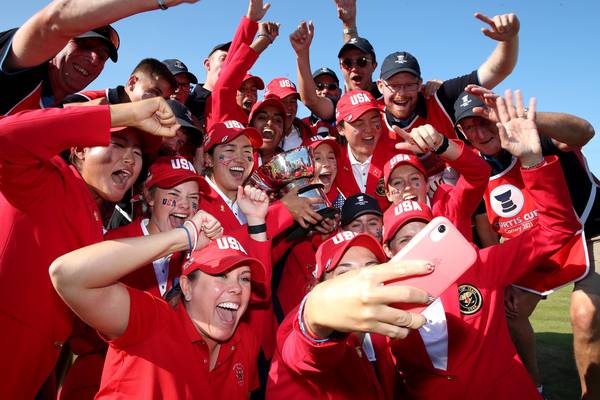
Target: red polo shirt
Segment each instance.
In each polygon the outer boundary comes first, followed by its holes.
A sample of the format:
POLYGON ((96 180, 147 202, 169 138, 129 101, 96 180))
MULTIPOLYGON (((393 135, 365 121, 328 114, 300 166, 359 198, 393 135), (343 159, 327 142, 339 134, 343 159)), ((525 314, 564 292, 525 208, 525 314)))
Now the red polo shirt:
POLYGON ((213 370, 209 372, 210 356, 207 344, 189 317, 182 303, 174 309, 161 299, 136 289, 128 288, 131 300, 130 307, 130 319, 125 333, 117 339, 110 341, 100 390, 95 398, 144 399, 248 399, 250 391, 258 387, 258 377, 256 367, 256 362, 258 355, 258 342, 246 324, 240 323, 231 339, 221 344, 216 364, 213 370))

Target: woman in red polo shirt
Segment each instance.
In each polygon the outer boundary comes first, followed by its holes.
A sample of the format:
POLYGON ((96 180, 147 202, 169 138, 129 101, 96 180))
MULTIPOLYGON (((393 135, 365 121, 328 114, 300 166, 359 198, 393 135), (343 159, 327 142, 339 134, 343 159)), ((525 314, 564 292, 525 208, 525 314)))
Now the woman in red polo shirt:
MULTIPOLYGON (((209 214, 200 211, 180 228, 147 236, 106 241, 71 252, 55 260, 50 269, 52 281, 62 299, 87 323, 99 331, 110 344, 98 398, 144 398, 161 399, 210 398, 243 399, 257 386, 256 365, 258 342, 252 331, 240 321, 250 301, 263 301, 267 293, 263 263, 249 256, 246 251, 253 243, 222 235, 223 230, 219 222, 209 214), (180 280, 182 298, 175 308, 156 296, 122 285, 118 280, 154 260, 174 252, 192 250, 183 268, 180 280)), ((261 191, 247 187, 243 192, 244 197, 266 213, 267 196, 261 191)), ((250 239, 267 240, 263 232, 250 239)))

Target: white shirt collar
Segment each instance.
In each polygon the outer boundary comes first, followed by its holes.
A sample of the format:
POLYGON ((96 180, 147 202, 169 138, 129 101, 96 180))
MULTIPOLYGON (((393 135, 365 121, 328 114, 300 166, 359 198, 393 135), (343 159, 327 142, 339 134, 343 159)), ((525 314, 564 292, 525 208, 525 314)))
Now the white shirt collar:
POLYGON ((356 159, 351 149, 349 143, 348 146, 348 157, 351 165, 358 165, 362 166, 370 164, 373 156, 372 155, 370 156, 363 162, 362 163, 356 159))
POLYGON ((226 196, 220 189, 211 177, 206 177, 206 182, 221 196, 223 200, 226 204, 231 210, 234 214, 240 223, 243 224, 247 223, 247 220, 244 214, 239 207, 236 201, 233 201, 226 196))

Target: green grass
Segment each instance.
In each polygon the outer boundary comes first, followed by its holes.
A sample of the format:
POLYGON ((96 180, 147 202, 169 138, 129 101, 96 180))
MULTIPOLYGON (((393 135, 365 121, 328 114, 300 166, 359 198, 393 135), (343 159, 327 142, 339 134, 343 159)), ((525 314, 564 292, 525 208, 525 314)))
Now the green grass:
POLYGON ((540 302, 532 317, 532 323, 536 336, 538 361, 544 385, 553 400, 568 400, 580 398, 580 390, 578 377, 573 354, 571 325, 569 319, 569 308, 572 286, 568 286, 549 296, 547 300, 540 302))

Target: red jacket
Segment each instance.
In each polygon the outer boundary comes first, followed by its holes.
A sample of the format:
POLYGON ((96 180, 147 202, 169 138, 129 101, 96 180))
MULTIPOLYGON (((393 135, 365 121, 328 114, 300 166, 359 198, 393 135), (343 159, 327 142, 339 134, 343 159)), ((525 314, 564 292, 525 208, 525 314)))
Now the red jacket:
MULTIPOLYGON (((382 211, 386 210, 390 204, 385 194, 385 189, 383 173, 383 168, 386 162, 397 153, 394 146, 395 142, 389 139, 382 133, 372 157, 367 180, 365 193, 366 193, 377 199, 382 211)), ((343 145, 340 150, 340 155, 338 158, 338 168, 336 180, 339 189, 346 198, 361 192, 354 176, 348 155, 348 145, 343 145)))
POLYGON ((69 166, 56 154, 72 146, 87 147, 108 145, 110 140, 110 114, 107 106, 66 108, 29 111, 0 119, 0 237, 0 323, 5 347, 0 356, 0 398, 33 398, 54 367, 62 346, 70 334, 73 326, 73 315, 54 290, 47 269, 56 258, 66 253, 102 240, 102 225, 101 214, 87 185, 73 166, 69 166))
POLYGON ((554 159, 545 166, 521 172, 526 185, 538 204, 540 212, 538 226, 507 242, 477 251, 477 259, 474 265, 448 289, 440 297, 445 310, 448 338, 448 371, 434 368, 418 332, 412 332, 406 339, 393 341, 391 347, 399 368, 405 375, 409 398, 420 399, 458 399, 475 398, 491 400, 520 399, 538 399, 539 394, 527 371, 518 357, 507 328, 504 307, 504 288, 528 270, 538 265, 571 239, 581 227, 572 208, 566 184, 558 161, 554 159))
POLYGON ((345 335, 340 338, 321 343, 313 343, 304 336, 299 327, 297 306, 283 321, 277 333, 277 349, 271 364, 265 399, 287 399, 291 400, 312 399, 393 399, 398 381, 398 376, 387 348, 385 337, 371 333, 371 338, 376 358, 377 372, 364 352, 359 337, 354 334, 345 335))
POLYGON ((461 155, 455 160, 446 162, 453 168, 459 172, 460 176, 455 186, 444 184, 436 189, 432 202, 432 214, 435 216, 444 216, 450 220, 468 240, 472 241, 471 217, 474 212, 481 201, 486 188, 491 170, 490 166, 470 149, 461 142, 457 141, 455 142, 461 146, 461 155))
POLYGON ((258 24, 250 20, 246 17, 243 17, 237 29, 229 51, 225 61, 221 68, 219 76, 208 102, 207 100, 205 115, 206 121, 206 129, 208 133, 215 122, 230 120, 236 120, 246 125, 248 121, 248 114, 236 103, 236 94, 242 84, 244 76, 254 64, 258 58, 258 53, 249 47, 258 28, 258 24))

